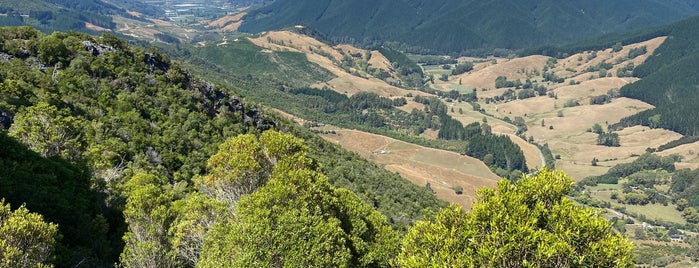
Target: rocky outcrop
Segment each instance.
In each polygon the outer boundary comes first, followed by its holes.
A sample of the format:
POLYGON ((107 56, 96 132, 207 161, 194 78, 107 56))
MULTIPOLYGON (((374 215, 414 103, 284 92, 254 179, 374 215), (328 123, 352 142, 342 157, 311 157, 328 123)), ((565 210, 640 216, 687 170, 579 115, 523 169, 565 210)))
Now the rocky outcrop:
POLYGON ((102 54, 106 52, 110 52, 115 50, 113 47, 100 44, 94 43, 90 41, 83 41, 82 43, 86 50, 92 53, 93 56, 97 56, 102 54))
POLYGON ((8 130, 12 124, 13 122, 13 116, 3 111, 0 111, 0 130, 8 130))

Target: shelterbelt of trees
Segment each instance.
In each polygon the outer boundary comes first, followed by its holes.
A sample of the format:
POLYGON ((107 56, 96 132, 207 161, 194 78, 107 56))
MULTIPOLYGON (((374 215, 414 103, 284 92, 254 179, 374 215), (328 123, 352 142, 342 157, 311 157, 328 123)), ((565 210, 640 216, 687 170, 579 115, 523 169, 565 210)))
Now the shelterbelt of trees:
POLYGON ((472 213, 438 202, 432 193, 328 143, 297 126, 285 122, 232 94, 233 90, 198 79, 156 50, 135 48, 110 35, 95 37, 77 33, 54 33, 47 36, 29 27, 0 28, 0 215, 0 267, 74 267, 79 266, 102 267, 117 265, 128 267, 222 267, 321 266, 343 267, 436 266, 614 266, 623 267, 632 265, 631 243, 612 232, 610 223, 591 210, 577 206, 564 197, 574 184, 563 173, 545 170, 516 182, 500 181, 498 189, 482 190, 472 213))

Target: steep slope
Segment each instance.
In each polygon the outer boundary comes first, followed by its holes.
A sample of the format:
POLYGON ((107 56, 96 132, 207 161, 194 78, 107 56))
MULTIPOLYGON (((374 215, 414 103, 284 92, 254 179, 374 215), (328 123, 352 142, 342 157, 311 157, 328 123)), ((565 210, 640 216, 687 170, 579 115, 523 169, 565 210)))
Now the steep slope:
MULTIPOLYGON (((43 214, 48 221, 59 223, 59 231, 65 238, 60 241, 54 265, 61 267, 87 266, 94 267, 108 267, 117 262, 124 246, 124 203, 130 198, 128 182, 140 174, 158 178, 165 190, 171 190, 181 197, 197 191, 195 184, 206 172, 207 159, 217 151, 218 145, 228 138, 244 133, 255 134, 274 127, 304 138, 308 152, 331 184, 346 188, 356 193, 358 198, 385 215, 396 229, 402 228, 423 217, 424 208, 435 210, 444 205, 429 191, 323 140, 309 131, 288 123, 233 94, 233 89, 201 80, 154 48, 146 50, 129 46, 126 42, 108 34, 96 37, 75 32, 46 35, 29 27, 8 27, 0 30, 0 162, 4 168, 0 172, 0 199, 7 198, 15 207, 24 203, 35 212, 43 214)), ((172 217, 169 213, 165 222, 172 222, 172 217)))
POLYGON ((89 32, 111 30, 117 27, 111 16, 116 15, 132 18, 136 18, 128 13, 125 8, 152 16, 158 16, 164 13, 161 9, 136 1, 115 0, 110 2, 99 0, 86 0, 78 1, 56 0, 17 1, 9 0, 0 0, 0 13, 5 14, 0 17, 0 26, 12 26, 29 25, 48 33, 55 31, 67 31, 71 30, 89 32))
POLYGON ((503 48, 516 49, 545 44, 569 42, 600 34, 671 22, 697 13, 699 7, 692 1, 677 0, 673 1, 645 0, 641 1, 624 0, 620 1, 553 1, 549 0, 507 1, 459 1, 455 0, 443 1, 389 0, 371 1, 301 1, 279 0, 249 13, 240 27, 242 31, 257 32, 302 24, 307 25, 336 40, 367 44, 374 44, 389 41, 396 41, 411 47, 443 52, 458 52, 471 49, 486 48, 503 48))
POLYGON ((699 59, 699 39, 695 31, 699 26, 699 17, 694 17, 687 20, 670 25, 666 28, 668 32, 668 40, 661 46, 648 59, 645 63, 634 70, 634 75, 643 78, 639 81, 621 88, 621 93, 625 96, 642 100, 655 105, 656 109, 644 112, 624 120, 623 124, 640 124, 655 127, 668 128, 686 135, 699 135, 699 110, 696 105, 699 101, 699 59))

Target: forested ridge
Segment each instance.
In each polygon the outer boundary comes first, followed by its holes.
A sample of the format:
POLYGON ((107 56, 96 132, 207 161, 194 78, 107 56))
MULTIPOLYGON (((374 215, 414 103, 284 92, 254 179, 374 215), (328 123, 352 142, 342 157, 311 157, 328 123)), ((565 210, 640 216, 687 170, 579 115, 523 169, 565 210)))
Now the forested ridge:
POLYGON ((367 45, 385 44, 416 52, 461 53, 465 52, 476 53, 495 49, 520 49, 538 45, 570 43, 610 32, 616 32, 668 23, 696 14, 699 8, 694 1, 658 1, 654 0, 634 1, 627 0, 610 2, 606 1, 563 2, 555 1, 425 1, 406 0, 392 1, 385 0, 368 2, 364 1, 299 1, 279 0, 248 13, 240 30, 250 32, 257 32, 280 29, 298 24, 306 25, 317 30, 335 41, 367 45))

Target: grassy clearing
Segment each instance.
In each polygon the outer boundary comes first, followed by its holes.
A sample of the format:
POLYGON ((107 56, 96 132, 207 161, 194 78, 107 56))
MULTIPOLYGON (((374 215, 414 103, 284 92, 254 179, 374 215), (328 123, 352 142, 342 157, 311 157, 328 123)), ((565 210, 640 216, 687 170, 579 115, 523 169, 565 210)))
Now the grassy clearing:
POLYGON ((423 69, 425 73, 430 74, 437 76, 436 78, 438 78, 439 75, 446 74, 451 75, 452 70, 450 69, 444 69, 443 70, 442 65, 426 65, 428 66, 423 66, 423 69))
POLYGON ((611 195, 612 191, 597 191, 595 192, 591 192, 591 196, 596 199, 607 202, 609 202, 614 206, 621 206, 625 207, 627 211, 634 214, 643 215, 649 219, 665 221, 681 224, 686 224, 686 220, 682 216, 681 212, 677 211, 675 206, 671 204, 665 206, 661 204, 636 205, 620 204, 615 200, 611 199, 611 195))
POLYGON ((594 192, 597 191, 603 191, 616 190, 620 191, 622 190, 622 186, 619 184, 599 184, 595 186, 591 186, 585 187, 589 190, 594 192))
POLYGON ((463 94, 467 94, 472 93, 473 89, 471 88, 466 87, 462 85, 454 84, 449 84, 449 88, 453 90, 457 90, 459 93, 463 94))
MULTIPOLYGON (((494 187, 496 182, 499 177, 491 172, 483 163, 476 159, 447 151, 428 148, 400 141, 386 137, 359 131, 333 128, 337 134, 325 134, 321 136, 325 139, 357 153, 363 157, 389 170, 397 173, 417 185, 424 186, 428 183, 439 199, 462 205, 465 208, 470 208, 475 198, 475 191, 483 187, 494 187), (457 195, 453 189, 458 186, 462 187, 463 193, 457 195)), ((331 130, 326 127, 324 130, 331 130)))
POLYGON ((637 257, 637 262, 650 265, 657 267, 696 267, 697 263, 691 261, 689 258, 675 259, 680 256, 685 256, 691 252, 691 247, 686 244, 665 242, 661 243, 645 241, 638 241, 634 241, 634 252, 637 257), (674 258, 668 257, 673 256, 674 258))

